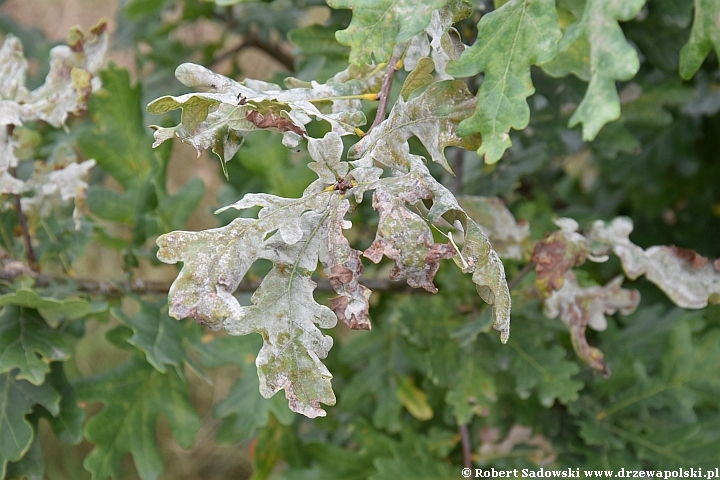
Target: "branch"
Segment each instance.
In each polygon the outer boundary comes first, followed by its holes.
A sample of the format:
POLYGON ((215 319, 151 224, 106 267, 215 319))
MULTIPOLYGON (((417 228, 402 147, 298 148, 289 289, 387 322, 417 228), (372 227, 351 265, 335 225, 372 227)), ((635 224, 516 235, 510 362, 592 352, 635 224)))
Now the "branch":
MULTIPOLYGON (((38 268, 27 224, 26 218, 22 210, 21 201, 21 196, 17 193, 14 197, 15 209, 19 224, 21 228, 25 248, 26 256, 29 265, 32 270, 37 271, 38 268)), ((15 125, 9 124, 5 126, 8 138, 12 135, 15 127, 15 125)), ((13 177, 16 177, 16 168, 12 166, 9 170, 13 177)))
POLYGON ((251 47, 257 48, 272 57, 280 63, 292 73, 295 71, 294 64, 294 57, 286 53, 276 44, 271 44, 262 40, 252 33, 249 33, 244 36, 242 43, 218 56, 211 62, 210 67, 219 63, 237 54, 246 48, 251 47))
MULTIPOLYGON (((0 281, 13 281, 22 276, 27 275, 33 278, 37 287, 45 287, 62 282, 72 282, 76 285, 78 290, 89 294, 100 295, 113 298, 122 297, 125 291, 140 294, 148 294, 167 295, 170 288, 169 283, 146 281, 141 279, 123 282, 103 281, 42 274, 28 268, 24 263, 10 259, 6 253, 3 268, 0 272, 0 281)), ((386 278, 368 278, 363 281, 364 285, 376 292, 409 292, 424 293, 424 290, 412 288, 404 282, 390 280, 386 278)), ((255 292, 259 286, 262 280, 250 281, 245 279, 239 285, 235 292, 255 292)), ((316 279, 317 292, 334 293, 334 289, 326 278, 316 279)))
POLYGON ((534 261, 530 261, 508 282, 508 286, 509 290, 513 290, 527 274, 528 274, 535 268, 536 264, 534 261))
POLYGON ((382 122, 385 118, 389 99, 390 91, 392 86, 394 75, 399 69, 397 56, 393 56, 388 63, 383 78, 381 90, 377 96, 379 103, 377 113, 373 123, 365 134, 365 135, 369 134, 372 129, 382 122))
POLYGON ((464 468, 472 468, 472 448, 467 424, 462 424, 458 427, 461 438, 461 441, 463 457, 463 464, 464 468))

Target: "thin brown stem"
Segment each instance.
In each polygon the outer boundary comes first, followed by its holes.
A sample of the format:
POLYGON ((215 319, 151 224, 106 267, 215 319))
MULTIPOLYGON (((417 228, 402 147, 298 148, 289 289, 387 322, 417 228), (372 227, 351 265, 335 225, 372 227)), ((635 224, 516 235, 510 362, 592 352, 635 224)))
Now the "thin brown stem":
POLYGON ((458 147, 454 158, 452 166, 453 172, 455 176, 452 180, 451 188, 454 194, 458 195, 462 193, 463 180, 464 168, 464 158, 465 150, 458 147))
MULTIPOLYGON (((24 275, 28 275, 34 278, 36 287, 46 287, 55 283, 71 281, 76 285, 78 290, 86 293, 114 298, 123 296, 126 291, 141 294, 148 294, 167 295, 170 285, 164 282, 156 282, 141 280, 122 282, 101 281, 90 279, 82 279, 63 276, 55 276, 40 274, 35 271, 30 271, 19 262, 6 261, 0 273, 0 281, 12 281, 24 275)), ((413 289, 403 282, 392 281, 386 278, 368 278, 363 281, 364 285, 376 292, 415 292, 422 294, 423 290, 413 289)), ((246 281, 240 283, 235 292, 254 292, 260 286, 260 281, 246 281)), ((322 292, 335 292, 328 280, 324 278, 316 279, 317 286, 316 290, 322 292)))
POLYGON ((461 440, 462 449, 463 457, 463 464, 464 468, 472 468, 472 449, 469 432, 467 424, 461 424, 458 428, 460 434, 461 440))
MULTIPOLYGON (((26 218, 23 212, 21 202, 21 195, 14 195, 14 201, 16 213, 22 234, 25 248, 26 257, 29 265, 32 270, 37 271, 38 268, 30 236, 26 218)), ((13 133, 15 125, 9 124, 5 126, 7 136, 10 137, 13 133)), ((16 168, 12 166, 9 171, 13 177, 16 177, 16 168)))
POLYGON ((383 121, 385 118, 389 100, 390 92, 395 74, 398 70, 398 57, 393 56, 388 63, 383 78, 381 89, 377 96, 379 103, 377 113, 373 123, 366 133, 366 135, 370 133, 370 131, 383 121))
POLYGON ((530 261, 508 282, 508 286, 509 290, 513 289, 519 284, 521 280, 535 268, 536 264, 534 261, 530 261))

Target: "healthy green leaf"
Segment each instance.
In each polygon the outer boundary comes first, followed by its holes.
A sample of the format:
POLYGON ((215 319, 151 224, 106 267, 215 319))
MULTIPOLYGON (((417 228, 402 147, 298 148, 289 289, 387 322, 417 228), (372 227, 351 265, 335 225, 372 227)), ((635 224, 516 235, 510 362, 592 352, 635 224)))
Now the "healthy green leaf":
POLYGON ((165 374, 159 372, 146 362, 135 358, 127 363, 96 376, 82 379, 75 384, 78 397, 85 402, 99 401, 104 404, 104 409, 85 424, 85 437, 97 447, 86 457, 84 465, 93 475, 93 479, 104 480, 109 477, 118 478, 121 461, 128 452, 132 455, 140 477, 144 480, 157 479, 163 469, 163 462, 158 449, 155 434, 155 425, 161 412, 167 419, 176 441, 185 448, 192 446, 201 421, 190 403, 185 382, 175 370, 171 369, 165 374))
POLYGON ((695 9, 693 25, 688 43, 682 49, 680 55, 679 73, 686 80, 691 78, 696 74, 705 58, 710 52, 714 48, 717 55, 720 56, 720 6, 717 1, 709 0, 694 0, 695 9))
POLYGON ((560 77, 571 73, 590 83, 582 101, 570 119, 569 127, 583 123, 583 139, 587 141, 593 140, 604 125, 620 117, 620 103, 615 82, 633 79, 639 68, 639 59, 635 50, 627 41, 617 21, 629 21, 637 15, 645 3, 645 0, 587 0, 582 15, 565 31, 562 39, 558 45, 558 55, 550 62, 541 66, 549 75, 560 77))
POLYGON ((4 478, 7 462, 17 462, 27 453, 32 444, 35 433, 32 425, 25 417, 32 409, 35 404, 41 405, 53 415, 57 415, 59 411, 60 395, 47 383, 36 386, 24 380, 17 379, 13 372, 0 374, 0 477, 4 478))
POLYGON ((65 361, 71 356, 71 337, 67 334, 50 328, 36 310, 7 304, 0 319, 0 372, 5 373, 18 369, 16 374, 17 378, 27 380, 36 386, 44 383, 46 374, 50 371, 49 365, 50 361, 65 361))
POLYGON ((431 0, 427 1, 417 0, 329 0, 328 5, 335 9, 347 8, 353 11, 352 21, 346 30, 338 31, 336 37, 340 43, 351 47, 350 62, 356 64, 365 64, 386 62, 390 59, 395 45, 404 43, 425 29, 430 22, 433 11, 446 5, 447 0, 431 0))
POLYGON ((133 335, 126 341, 145 352, 147 361, 162 374, 167 372, 167 366, 179 367, 185 358, 185 346, 183 342, 183 325, 168 316, 167 311, 160 305, 144 301, 133 295, 127 294, 127 297, 133 298, 140 306, 139 312, 131 317, 118 308, 111 309, 111 313, 132 329, 133 335))
POLYGON ((464 137, 479 131, 482 137, 482 144, 478 150, 478 155, 485 155, 485 162, 489 164, 497 162, 512 143, 509 136, 509 129, 523 129, 528 125, 530 112, 526 99, 535 92, 530 75, 530 66, 542 64, 552 59, 557 52, 557 43, 561 36, 554 0, 538 0, 530 2, 523 0, 511 0, 498 9, 482 17, 478 25, 478 41, 457 60, 448 65, 447 72, 457 77, 465 77, 484 72, 484 79, 479 91, 475 114, 460 124, 458 133, 464 137))
POLYGON ((85 154, 96 159, 99 165, 113 177, 126 190, 138 190, 150 172, 156 155, 148 143, 149 135, 145 127, 140 107, 141 95, 141 85, 131 86, 128 71, 115 67, 111 67, 101 72, 103 87, 91 98, 89 106, 93 116, 92 129, 85 130, 80 134, 79 143, 85 154))

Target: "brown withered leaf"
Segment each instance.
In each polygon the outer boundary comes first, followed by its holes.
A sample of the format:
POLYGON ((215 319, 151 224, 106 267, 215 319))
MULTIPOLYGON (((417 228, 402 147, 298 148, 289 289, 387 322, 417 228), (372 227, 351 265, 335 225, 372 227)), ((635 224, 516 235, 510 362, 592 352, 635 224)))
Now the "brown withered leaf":
POLYGON ((431 198, 432 194, 420 177, 414 171, 406 175, 382 179, 377 184, 373 197, 373 208, 378 211, 380 217, 375 240, 362 255, 377 264, 384 254, 396 263, 390 274, 392 281, 406 276, 407 283, 414 288, 423 288, 429 292, 436 293, 437 289, 432 282, 439 267, 439 260, 451 258, 457 253, 451 244, 435 244, 430 228, 424 219, 407 208, 407 204, 411 205, 424 198, 431 198))
POLYGON ((607 321, 604 315, 613 314, 619 311, 624 315, 632 313, 639 303, 640 296, 638 291, 621 288, 623 276, 618 276, 604 286, 580 287, 573 272, 569 271, 565 274, 565 280, 561 289, 553 292, 550 297, 545 300, 545 313, 550 319, 558 316, 569 329, 573 347, 580 359, 596 371, 607 376, 611 373, 604 361, 603 353, 595 347, 590 346, 585 335, 587 327, 600 331, 607 329, 607 321))
POLYGON ((588 254, 587 242, 583 236, 577 233, 577 224, 574 220, 563 218, 556 222, 561 229, 550 234, 544 239, 536 243, 533 252, 532 259, 536 264, 536 286, 545 297, 562 288, 566 272, 570 269, 583 264, 587 258, 588 254))
POLYGON ((542 435, 532 435, 532 428, 517 424, 514 424, 511 428, 507 435, 504 439, 500 440, 500 429, 493 427, 486 427, 481 430, 479 434, 481 443, 478 454, 480 463, 499 457, 509 456, 518 445, 525 445, 535 447, 534 449, 528 451, 524 456, 534 463, 540 466, 547 466, 552 464, 555 460, 557 456, 550 441, 542 435))

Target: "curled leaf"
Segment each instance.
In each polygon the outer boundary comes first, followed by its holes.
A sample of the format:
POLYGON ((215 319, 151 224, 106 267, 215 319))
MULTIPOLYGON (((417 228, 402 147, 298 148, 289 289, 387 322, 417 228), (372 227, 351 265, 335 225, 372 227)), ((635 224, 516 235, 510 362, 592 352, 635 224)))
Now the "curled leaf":
POLYGON ((587 236, 595 249, 601 252, 611 251, 620 258, 626 275, 633 280, 644 274, 650 282, 658 286, 679 307, 697 309, 706 307, 708 303, 720 303, 720 264, 718 260, 710 261, 693 250, 684 249, 673 246, 653 246, 645 250, 630 241, 629 236, 633 228, 632 221, 626 217, 618 217, 608 224, 601 221, 595 222, 587 236))
POLYGON ((584 263, 588 256, 588 248, 586 240, 582 235, 576 232, 578 227, 577 222, 571 219, 563 218, 556 222, 561 229, 548 235, 545 239, 536 242, 533 252, 532 259, 536 264, 536 285, 543 295, 548 296, 553 292, 562 288, 567 271, 584 263))
POLYGON ((558 316, 569 329, 573 347, 580 359, 596 371, 608 376, 610 372, 604 361, 603 353, 598 349, 589 345, 585 333, 588 326, 595 330, 601 331, 607 329, 607 322, 605 315, 613 314, 619 311, 624 315, 632 313, 639 304, 640 296, 636 290, 629 290, 621 288, 623 276, 617 277, 604 286, 583 288, 578 285, 575 275, 571 272, 567 272, 562 287, 551 294, 544 302, 545 313, 550 319, 558 316))

